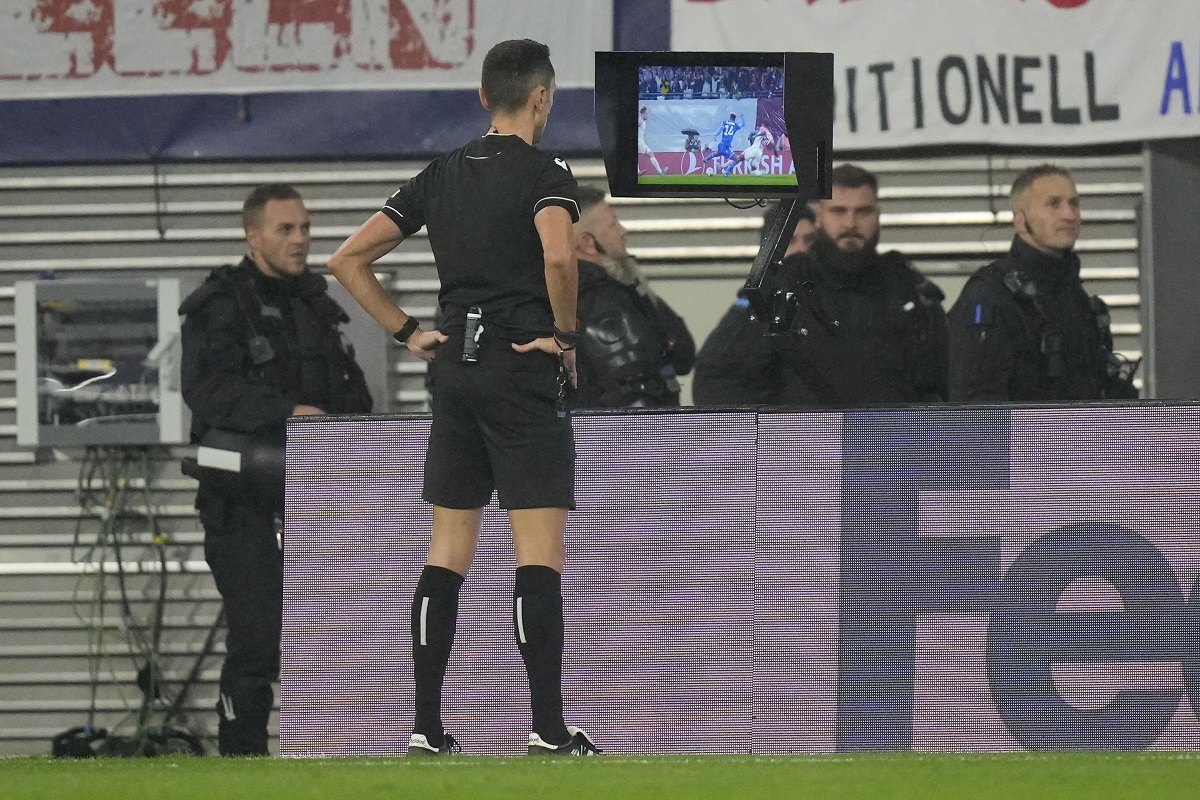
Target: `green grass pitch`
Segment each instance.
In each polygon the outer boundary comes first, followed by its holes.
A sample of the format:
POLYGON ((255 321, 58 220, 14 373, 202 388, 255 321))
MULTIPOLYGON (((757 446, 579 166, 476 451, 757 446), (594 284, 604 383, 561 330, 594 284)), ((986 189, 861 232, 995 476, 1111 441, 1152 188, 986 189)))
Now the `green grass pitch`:
POLYGON ((80 798, 91 800, 307 800, 311 798, 459 800, 529 800, 536 798, 641 800, 705 800, 709 798, 812 798, 816 800, 1013 800, 1028 798, 1067 800, 1195 798, 1200 792, 1200 753, 1063 753, 1057 754, 954 755, 938 754, 796 756, 612 757, 547 759, 471 757, 404 759, 240 759, 194 758, 55 760, 47 758, 0 759, 0 796, 8 800, 80 798))
POLYGON ((719 174, 713 175, 696 174, 684 175, 646 175, 637 177, 639 185, 688 185, 719 186, 727 184, 739 186, 796 186, 796 178, 793 174, 781 175, 767 175, 759 176, 739 174, 734 173, 727 178, 719 174))

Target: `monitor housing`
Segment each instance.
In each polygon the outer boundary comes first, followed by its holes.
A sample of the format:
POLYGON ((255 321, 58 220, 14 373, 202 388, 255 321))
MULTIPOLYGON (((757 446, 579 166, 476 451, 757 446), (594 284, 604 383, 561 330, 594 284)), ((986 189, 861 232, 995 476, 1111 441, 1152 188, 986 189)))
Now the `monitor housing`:
POLYGON ((829 197, 833 132, 833 55, 825 53, 649 52, 597 52, 596 57, 596 113, 598 132, 612 196, 624 197, 709 197, 806 200, 829 197), (752 132, 763 155, 742 159, 746 153, 756 153, 752 132), (648 153, 666 173, 659 175, 648 153), (733 124, 723 131, 726 120, 733 124))
POLYGON ((834 102, 833 55, 828 53, 646 52, 597 52, 596 57, 596 123, 612 196, 624 197, 780 199, 779 209, 768 226, 742 292, 757 319, 765 320, 767 335, 787 335, 799 310, 797 291, 782 273, 782 259, 806 201, 831 197, 834 102), (753 130, 765 133, 756 144, 749 135, 753 130))

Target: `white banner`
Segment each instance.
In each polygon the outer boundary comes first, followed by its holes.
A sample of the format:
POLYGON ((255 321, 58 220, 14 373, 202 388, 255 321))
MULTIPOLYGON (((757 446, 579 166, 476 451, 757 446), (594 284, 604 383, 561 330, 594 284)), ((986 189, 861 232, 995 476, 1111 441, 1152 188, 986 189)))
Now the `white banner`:
POLYGON ((1196 0, 672 0, 672 49, 679 51, 818 51, 835 53, 836 126, 835 147, 840 150, 945 144, 1070 145, 1200 136, 1200 2, 1196 0))
POLYGON ((0 99, 192 93, 247 93, 296 90, 367 90, 476 88, 483 58, 490 46, 505 39, 530 38, 549 44, 559 87, 590 87, 594 79, 594 51, 612 48, 612 0, 520 0, 520 14, 514 13, 514 0, 0 0, 0 99))

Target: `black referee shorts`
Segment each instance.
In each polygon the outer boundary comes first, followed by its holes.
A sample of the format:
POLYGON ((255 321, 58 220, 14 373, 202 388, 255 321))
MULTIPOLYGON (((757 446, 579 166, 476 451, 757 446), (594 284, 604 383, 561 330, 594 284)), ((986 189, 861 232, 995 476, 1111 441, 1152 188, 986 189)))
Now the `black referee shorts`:
POLYGON ((463 363, 461 334, 439 347, 432 369, 432 425, 425 465, 423 499, 435 505, 459 510, 485 507, 496 490, 500 507, 510 510, 536 508, 574 508, 574 441, 569 417, 557 416, 559 359, 541 352, 523 354, 513 351, 509 341, 494 340, 482 342, 477 363, 463 363))

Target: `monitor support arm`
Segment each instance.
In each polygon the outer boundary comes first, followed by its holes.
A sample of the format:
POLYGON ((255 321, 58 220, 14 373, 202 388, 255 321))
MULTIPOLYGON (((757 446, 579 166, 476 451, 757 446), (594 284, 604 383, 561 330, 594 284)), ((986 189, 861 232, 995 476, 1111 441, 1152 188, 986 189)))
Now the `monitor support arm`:
POLYGON ((749 301, 753 315, 767 323, 767 335, 785 335, 789 329, 798 307, 798 298, 791 288, 776 279, 785 253, 793 235, 803 209, 803 201, 791 199, 781 201, 776 213, 767 225, 762 243, 741 293, 749 301))

